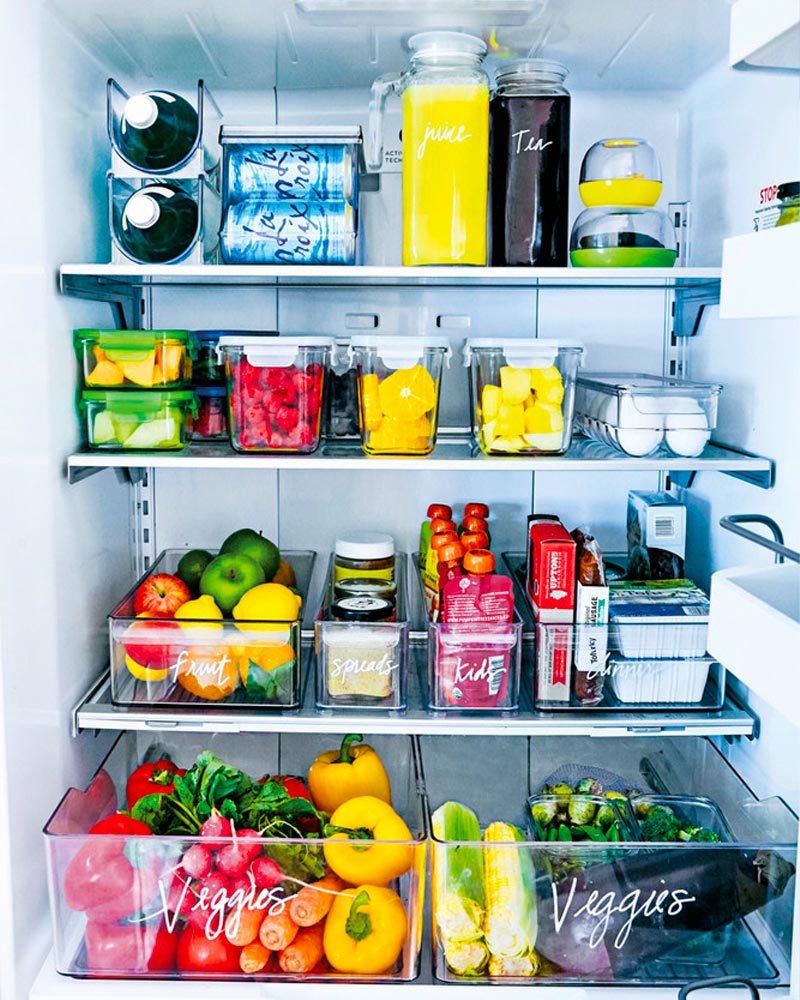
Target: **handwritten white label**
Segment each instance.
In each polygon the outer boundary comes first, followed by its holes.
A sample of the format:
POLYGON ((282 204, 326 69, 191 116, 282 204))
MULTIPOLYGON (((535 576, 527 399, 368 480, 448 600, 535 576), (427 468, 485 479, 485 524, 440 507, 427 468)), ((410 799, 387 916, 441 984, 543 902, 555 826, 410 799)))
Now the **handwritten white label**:
POLYGON ((188 650, 183 649, 178 656, 177 661, 169 667, 174 679, 179 673, 183 676, 195 676, 206 684, 215 680, 218 686, 222 686, 226 680, 228 668, 232 662, 225 651, 218 657, 205 657, 197 659, 190 657, 188 650))
MULTIPOLYGON (((177 873, 174 878, 182 885, 176 899, 170 900, 168 890, 160 878, 158 883, 162 911, 166 928, 170 932, 174 930, 181 913, 200 911, 207 914, 205 925, 205 935, 210 940, 216 939, 222 932, 228 919, 231 921, 230 934, 236 934, 244 908, 265 910, 269 915, 281 914, 289 901, 278 887, 259 889, 252 880, 248 890, 239 888, 230 894, 225 888, 221 888, 212 894, 207 888, 201 886, 197 892, 189 880, 183 880, 177 873), (193 899, 194 903, 189 908, 186 904, 193 899)), ((147 919, 153 916, 148 914, 147 919)))
POLYGON ((516 146, 515 153, 534 151, 541 151, 553 144, 552 140, 546 142, 540 137, 537 138, 530 134, 531 129, 523 129, 516 132, 512 133, 511 138, 516 140, 516 146), (526 140, 523 138, 527 135, 531 136, 526 140))
POLYGON ((458 655, 453 680, 454 686, 465 684, 486 683, 489 695, 495 695, 499 692, 505 670, 505 657, 501 655, 496 657, 484 657, 478 665, 474 660, 464 660, 458 655))
POLYGON ((417 148, 417 158, 421 160, 424 156, 428 142, 454 144, 463 142, 472 137, 472 133, 465 132, 465 125, 451 125, 447 121, 443 125, 435 126, 427 121, 424 136, 417 148))
MULTIPOLYGON (((634 923, 638 917, 665 913, 670 916, 677 916, 687 904, 697 901, 684 888, 670 889, 666 887, 662 890, 652 889, 643 903, 641 889, 633 889, 618 899, 616 892, 608 892, 602 895, 594 889, 585 903, 572 913, 572 920, 584 915, 596 918, 597 922, 588 941, 589 947, 596 948, 603 942, 612 917, 616 914, 627 914, 627 918, 617 932, 612 943, 615 950, 620 950, 627 941, 634 923)), ((573 904, 577 881, 574 877, 562 910, 559 905, 559 894, 556 884, 551 885, 554 907, 553 917, 556 934, 560 933, 570 913, 573 904)))
POLYGON ((335 657, 331 659, 330 678, 343 678, 360 674, 377 674, 381 676, 388 676, 399 668, 399 664, 391 659, 387 652, 380 659, 364 660, 360 659, 335 657))

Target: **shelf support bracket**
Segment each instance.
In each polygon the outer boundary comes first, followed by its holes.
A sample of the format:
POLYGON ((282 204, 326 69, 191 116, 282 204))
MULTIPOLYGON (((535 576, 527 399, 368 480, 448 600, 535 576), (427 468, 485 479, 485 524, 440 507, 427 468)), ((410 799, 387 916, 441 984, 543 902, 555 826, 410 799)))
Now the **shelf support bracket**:
POLYGON ((682 338, 691 337, 697 335, 705 308, 712 305, 718 305, 720 300, 720 282, 712 282, 697 286, 685 286, 677 285, 675 289, 675 303, 674 332, 676 337, 682 338))

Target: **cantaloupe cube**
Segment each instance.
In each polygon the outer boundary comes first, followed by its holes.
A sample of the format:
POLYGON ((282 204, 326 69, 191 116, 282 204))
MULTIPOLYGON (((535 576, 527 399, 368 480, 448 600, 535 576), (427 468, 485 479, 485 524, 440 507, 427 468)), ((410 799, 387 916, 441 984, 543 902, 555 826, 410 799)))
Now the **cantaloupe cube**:
POLYGON ((522 403, 511 405, 504 402, 500 405, 496 423, 498 435, 502 437, 514 437, 521 436, 525 431, 525 411, 522 403))
POLYGON ((511 405, 523 403, 530 392, 531 388, 530 372, 526 369, 514 368, 507 365, 500 368, 500 378, 503 402, 511 405))
POLYGON ((113 362, 102 358, 96 365, 86 378, 86 384, 93 386, 108 386, 121 384, 124 380, 123 374, 119 367, 113 362))
POLYGON ((181 376, 181 368, 184 352, 184 347, 180 344, 166 344, 161 355, 161 364, 164 376, 163 381, 168 382, 174 382, 179 380, 181 376))
POLYGON ((558 369, 552 365, 547 367, 530 369, 531 386, 536 395, 536 401, 551 404, 559 404, 563 401, 564 390, 562 377, 558 369))
POLYGON ((126 379, 138 385, 149 388, 153 386, 153 374, 155 362, 155 348, 152 351, 148 351, 143 359, 134 361, 130 360, 119 360, 118 364, 126 379))
POLYGON ((161 367, 157 361, 156 362, 153 367, 153 385, 156 386, 165 384, 167 382, 173 380, 166 379, 161 367))
POLYGON ((106 359, 106 351, 98 345, 93 345, 93 351, 95 359, 98 362, 106 359))
POLYGON ((502 398, 502 391, 500 387, 495 385, 488 384, 483 386, 481 401, 481 412, 483 421, 492 420, 497 416, 502 398))

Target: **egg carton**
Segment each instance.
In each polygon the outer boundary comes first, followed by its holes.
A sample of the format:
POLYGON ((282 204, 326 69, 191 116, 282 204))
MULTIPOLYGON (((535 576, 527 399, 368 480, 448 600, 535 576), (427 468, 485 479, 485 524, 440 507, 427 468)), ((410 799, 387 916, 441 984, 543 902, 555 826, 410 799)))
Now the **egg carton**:
POLYGON ((580 375, 577 380, 575 402, 575 431, 632 456, 640 457, 652 454, 661 449, 680 457, 695 457, 702 453, 716 425, 717 402, 722 386, 641 374, 608 374, 580 375))

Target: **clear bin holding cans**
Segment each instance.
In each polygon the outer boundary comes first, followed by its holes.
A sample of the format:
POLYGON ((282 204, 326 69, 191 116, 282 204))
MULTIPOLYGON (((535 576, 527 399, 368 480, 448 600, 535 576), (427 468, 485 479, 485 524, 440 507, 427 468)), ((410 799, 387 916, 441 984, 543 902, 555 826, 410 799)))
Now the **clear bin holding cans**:
POLYGON ((304 127, 277 126, 262 128, 225 126, 219 135, 223 150, 222 189, 223 193, 222 260, 230 264, 355 264, 358 221, 358 181, 362 139, 360 128, 304 127))
POLYGON ((316 450, 320 440, 322 407, 326 375, 334 342, 332 338, 318 336, 242 337, 233 335, 220 338, 218 346, 219 358, 224 359, 229 399, 229 422, 232 446, 239 452, 287 452, 310 453, 316 450))

